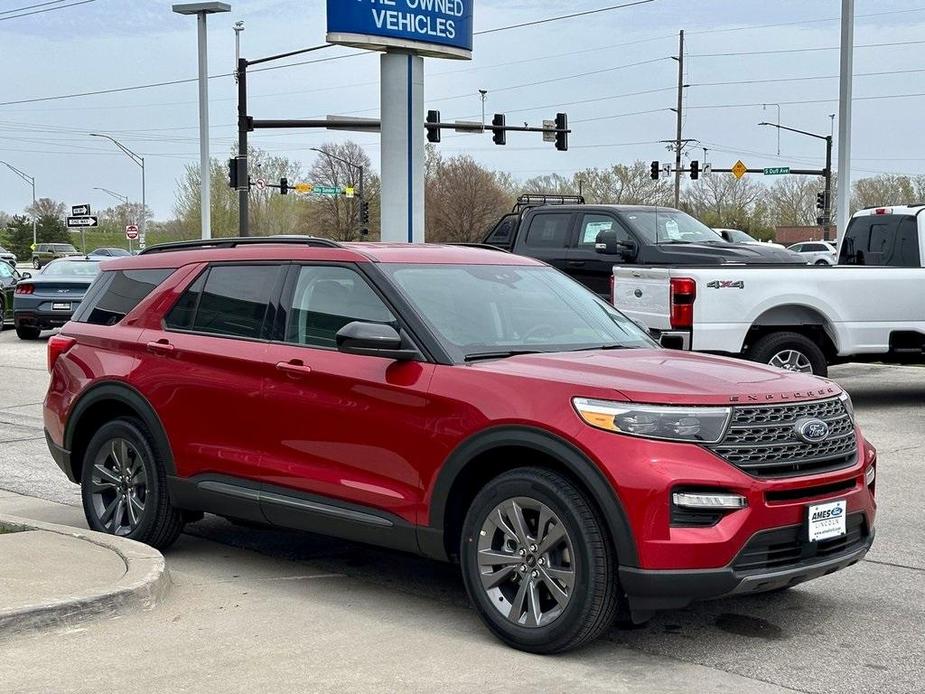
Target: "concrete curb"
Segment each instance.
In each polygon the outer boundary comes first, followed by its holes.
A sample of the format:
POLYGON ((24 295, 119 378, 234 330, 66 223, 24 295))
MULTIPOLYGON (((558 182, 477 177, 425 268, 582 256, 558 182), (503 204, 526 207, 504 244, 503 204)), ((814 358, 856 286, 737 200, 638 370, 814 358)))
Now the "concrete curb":
POLYGON ((110 615, 123 611, 152 609, 166 594, 170 585, 170 577, 162 554, 154 548, 122 537, 0 514, 0 527, 10 530, 38 530, 63 535, 107 549, 118 555, 126 565, 125 573, 113 584, 102 590, 75 594, 49 602, 40 602, 11 609, 0 608, 0 635, 52 626, 68 626, 93 616, 110 615))

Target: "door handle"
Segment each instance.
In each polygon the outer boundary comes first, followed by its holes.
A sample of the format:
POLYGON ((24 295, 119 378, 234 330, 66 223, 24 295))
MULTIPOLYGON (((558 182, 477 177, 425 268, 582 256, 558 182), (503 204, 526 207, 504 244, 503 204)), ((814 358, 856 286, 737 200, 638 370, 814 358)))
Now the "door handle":
POLYGON ((575 260, 570 260, 565 264, 569 267, 574 267, 576 268, 585 266, 585 261, 575 260))
POLYGON ((292 375, 299 376, 303 376, 311 373, 312 370, 310 366, 304 364, 301 360, 295 359, 288 361, 281 361, 276 364, 276 370, 292 375))
POLYGON ((157 354, 162 354, 166 355, 174 353, 175 347, 166 339, 161 339, 156 341, 148 342, 147 347, 148 351, 157 354))

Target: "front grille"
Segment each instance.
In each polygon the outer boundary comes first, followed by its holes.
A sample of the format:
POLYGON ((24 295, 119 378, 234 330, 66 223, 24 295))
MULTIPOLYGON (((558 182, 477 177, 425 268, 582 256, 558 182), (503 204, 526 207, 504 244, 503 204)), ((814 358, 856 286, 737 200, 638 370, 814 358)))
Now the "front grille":
POLYGON ((760 533, 754 536, 736 558, 733 563, 733 569, 738 572, 765 572, 771 570, 786 569, 804 562, 823 559, 852 551, 862 546, 868 537, 868 530, 863 512, 847 515, 846 522, 846 534, 840 537, 810 543, 807 538, 808 534, 805 526, 790 526, 760 533))
POLYGON ((761 477, 795 476, 840 469, 852 465, 858 452, 853 423, 843 403, 837 398, 806 403, 733 407, 731 423, 723 439, 719 443, 708 446, 711 450, 747 473, 761 477), (794 425, 804 418, 817 418, 825 421, 830 427, 828 438, 817 443, 806 443, 797 437, 794 425))

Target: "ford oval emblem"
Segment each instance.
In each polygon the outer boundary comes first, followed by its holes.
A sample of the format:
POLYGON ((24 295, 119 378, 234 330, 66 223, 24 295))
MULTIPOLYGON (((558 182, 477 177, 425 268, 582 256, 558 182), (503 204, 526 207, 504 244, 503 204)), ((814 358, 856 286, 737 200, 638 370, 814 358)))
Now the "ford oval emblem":
POLYGON ((807 443, 819 443, 828 438, 830 431, 829 425, 823 420, 816 418, 807 418, 799 421, 794 425, 794 430, 798 438, 807 443))

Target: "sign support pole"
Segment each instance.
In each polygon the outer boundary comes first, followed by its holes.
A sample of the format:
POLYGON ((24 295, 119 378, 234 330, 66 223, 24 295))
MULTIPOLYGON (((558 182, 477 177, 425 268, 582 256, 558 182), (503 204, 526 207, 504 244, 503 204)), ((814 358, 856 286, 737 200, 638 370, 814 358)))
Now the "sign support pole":
POLYGON ((381 56, 381 109, 382 225, 381 240, 387 242, 424 243, 424 159, 425 147, 424 110, 424 62, 422 57, 407 51, 391 50, 381 56))
POLYGON ((837 216, 837 238, 840 243, 850 219, 851 174, 850 169, 851 157, 852 91, 853 69, 854 10, 854 0, 842 0, 841 7, 840 74, 838 122, 838 168, 836 218, 837 216))

